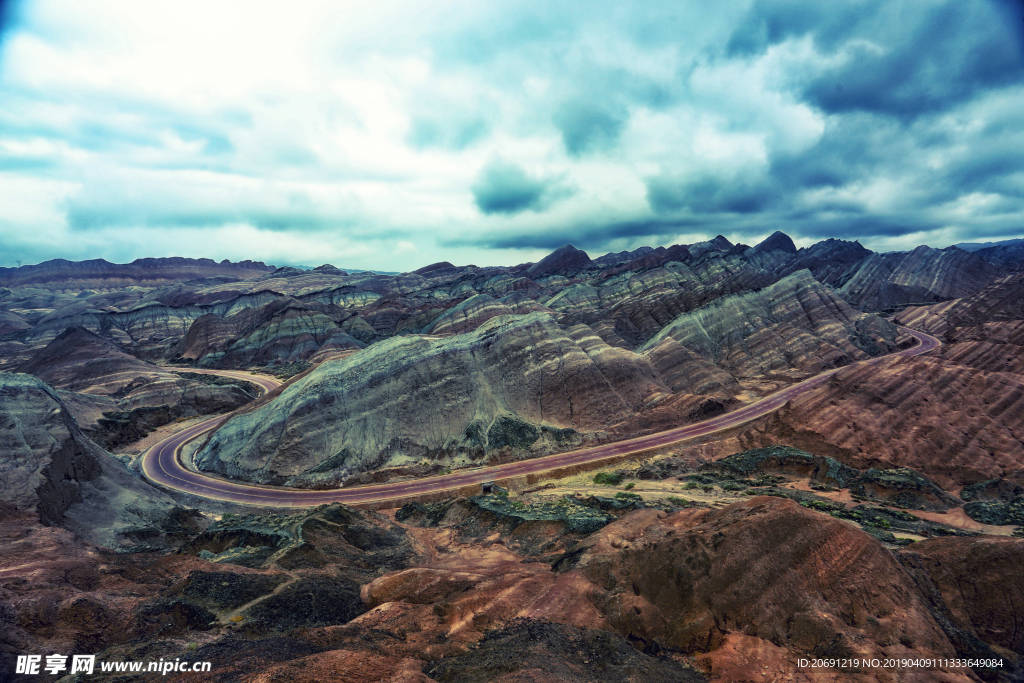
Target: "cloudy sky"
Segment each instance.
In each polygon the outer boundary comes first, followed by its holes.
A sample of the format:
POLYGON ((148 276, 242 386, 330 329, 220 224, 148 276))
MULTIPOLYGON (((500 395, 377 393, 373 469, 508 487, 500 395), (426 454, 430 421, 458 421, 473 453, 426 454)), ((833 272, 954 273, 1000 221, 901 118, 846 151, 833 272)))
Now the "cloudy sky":
POLYGON ((851 238, 879 251, 1024 237, 1024 9, 1018 0, 785 0, 603 2, 395 0, 304 2, 0 0, 0 267, 46 260, 180 255, 407 271, 438 260, 496 266, 532 261, 567 241, 596 255, 640 246, 695 242, 720 234, 750 244, 781 228, 803 246, 827 237, 851 238))

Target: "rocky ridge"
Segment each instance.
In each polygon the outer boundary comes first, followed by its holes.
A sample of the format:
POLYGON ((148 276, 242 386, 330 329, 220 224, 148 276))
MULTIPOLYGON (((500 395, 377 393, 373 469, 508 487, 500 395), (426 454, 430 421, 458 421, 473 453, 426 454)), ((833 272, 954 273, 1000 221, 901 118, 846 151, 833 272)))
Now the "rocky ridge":
POLYGON ((17 370, 38 377, 57 389, 61 400, 83 430, 102 447, 110 448, 136 440, 151 429, 180 418, 229 411, 249 403, 259 393, 255 387, 242 381, 218 381, 214 378, 195 374, 188 376, 140 360, 122 351, 112 342, 80 327, 70 327, 17 370))
POLYGON ((4 454, 0 467, 0 488, 3 501, 19 509, 36 513, 45 524, 62 526, 97 544, 114 547, 138 544, 138 538, 174 528, 174 501, 145 482, 85 436, 55 391, 39 380, 28 375, 2 373, 0 377, 0 450, 4 454))
POLYGON ((0 268, 0 285, 7 287, 42 285, 63 289, 122 289, 130 285, 176 282, 223 276, 241 279, 257 277, 275 269, 260 262, 246 260, 235 263, 225 260, 218 263, 210 259, 195 259, 176 257, 163 258, 140 258, 129 264, 113 264, 101 259, 76 262, 58 259, 16 268, 0 268))
POLYGON ((234 418, 220 429, 195 457, 201 468, 254 482, 326 485, 357 472, 426 459, 448 458, 467 463, 504 448, 535 455, 563 449, 605 430, 616 435, 663 428, 724 410, 740 387, 734 376, 789 371, 797 378, 895 349, 896 328, 880 319, 855 312, 803 270, 760 292, 738 295, 682 316, 638 353, 610 346, 589 326, 560 327, 550 314, 502 315, 493 299, 477 297, 468 300, 456 322, 472 314, 487 320, 474 330, 448 339, 393 339, 376 343, 353 357, 324 365, 280 396, 273 404, 234 418), (318 428, 325 420, 334 426, 329 431, 318 428), (697 329, 700 339, 681 335, 697 329), (513 385, 503 378, 512 376, 519 378, 513 385))

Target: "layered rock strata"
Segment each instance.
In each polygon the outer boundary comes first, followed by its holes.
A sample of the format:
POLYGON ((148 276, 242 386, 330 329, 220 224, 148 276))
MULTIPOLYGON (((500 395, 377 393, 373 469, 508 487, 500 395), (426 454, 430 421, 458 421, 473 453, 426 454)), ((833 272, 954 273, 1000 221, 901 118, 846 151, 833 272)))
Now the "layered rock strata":
POLYGON ((195 457, 199 467, 254 481, 279 481, 313 469, 355 471, 438 455, 478 457, 486 450, 509 448, 543 453, 576 432, 589 432, 627 419, 640 410, 652 393, 670 393, 647 358, 609 347, 593 336, 578 342, 542 312, 521 316, 498 316, 471 333, 445 339, 397 338, 376 344, 347 359, 326 363, 287 389, 273 403, 227 422, 195 457))
POLYGON ((652 348, 669 338, 738 376, 762 375, 795 368, 809 374, 895 350, 896 327, 879 318, 860 314, 852 309, 832 291, 814 280, 809 271, 800 271, 757 292, 724 297, 706 306, 679 316, 641 347, 641 351, 652 348))
POLYGON ((104 447, 111 448, 137 439, 150 430, 178 418, 233 410, 250 402, 258 392, 244 382, 220 382, 203 375, 184 376, 126 354, 110 341, 80 327, 72 327, 63 332, 18 370, 38 377, 58 389, 65 406, 91 438, 104 447))
POLYGON ((22 510, 34 511, 45 524, 62 526, 97 544, 118 547, 122 534, 162 526, 173 511, 174 503, 169 497, 147 484, 87 438, 53 389, 30 375, 0 373, 0 439, 0 498, 22 510))
POLYGON ((859 469, 909 467, 921 472, 948 490, 997 477, 1024 483, 1024 443, 1018 438, 1024 428, 1024 378, 1020 374, 982 370, 927 356, 886 359, 874 365, 841 370, 821 389, 801 396, 767 419, 762 426, 752 426, 741 432, 740 441, 746 448, 781 443, 832 456, 843 463, 859 469))

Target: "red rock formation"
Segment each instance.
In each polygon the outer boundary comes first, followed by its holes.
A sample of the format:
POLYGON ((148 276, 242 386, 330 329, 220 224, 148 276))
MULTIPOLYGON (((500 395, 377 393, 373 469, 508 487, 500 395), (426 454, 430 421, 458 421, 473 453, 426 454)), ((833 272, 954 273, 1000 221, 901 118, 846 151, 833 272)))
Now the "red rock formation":
POLYGON ((32 374, 59 388, 75 391, 92 388, 94 393, 109 394, 127 385, 138 377, 156 378, 162 376, 174 380, 173 376, 153 364, 144 362, 120 350, 115 344, 81 327, 69 327, 37 354, 27 363, 17 369, 21 372, 32 374))
MULTIPOLYGON (((715 511, 687 510, 671 515, 654 511, 636 511, 609 525, 586 541, 589 547, 574 569, 602 589, 594 602, 616 630, 642 642, 674 646, 692 653, 703 653, 712 670, 733 671, 745 660, 747 670, 758 658, 761 667, 794 673, 796 656, 847 657, 954 656, 955 650, 918 595, 913 580, 878 542, 848 524, 805 509, 790 500, 759 497, 715 511)), ((881 668, 859 667, 860 680, 893 680, 894 673, 881 668)), ((932 680, 972 680, 971 674, 953 669, 928 672, 932 680)))
POLYGON ((1024 445, 1017 436, 1024 430, 1024 376, 1006 372, 989 372, 927 356, 923 357, 886 359, 872 366, 857 366, 839 371, 822 389, 799 397, 767 419, 763 426, 752 426, 743 431, 739 439, 746 448, 778 443, 833 457, 857 469, 911 467, 948 489, 998 477, 1024 482, 1024 445))
POLYGON ((910 307, 899 313, 895 319, 897 323, 942 336, 954 327, 971 327, 991 322, 1012 321, 1024 319, 1024 273, 1017 273, 1000 278, 972 296, 930 306, 910 307))
POLYGON ((911 569, 920 568, 935 590, 933 611, 952 622, 945 627, 966 656, 982 658, 999 657, 1008 660, 1002 670, 1007 672, 1024 664, 1024 540, 994 537, 930 539, 913 545, 900 553, 902 562, 911 569), (978 640, 992 649, 986 649, 978 640))
POLYGON ((831 290, 814 280, 808 271, 800 271, 760 291, 723 297, 710 304, 679 316, 639 349, 648 350, 669 337, 737 376, 754 376, 796 368, 809 374, 891 350, 896 331, 891 325, 873 316, 866 317, 854 311, 831 290))

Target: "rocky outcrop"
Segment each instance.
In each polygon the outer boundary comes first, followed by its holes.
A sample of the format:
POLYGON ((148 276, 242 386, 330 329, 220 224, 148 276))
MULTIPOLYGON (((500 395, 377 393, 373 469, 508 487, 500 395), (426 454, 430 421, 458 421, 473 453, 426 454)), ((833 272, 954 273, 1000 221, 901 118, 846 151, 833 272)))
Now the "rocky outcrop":
POLYGON ((728 239, 721 235, 717 235, 714 239, 708 241, 695 243, 686 247, 688 252, 692 257, 697 258, 706 254, 717 252, 725 253, 730 251, 734 245, 728 239))
POLYGON ((956 647, 959 657, 983 659, 1003 659, 1003 667, 975 669, 986 680, 1019 680, 1024 662, 1024 541, 1008 538, 980 537, 932 539, 915 544, 900 553, 899 560, 916 579, 931 611, 956 647))
POLYGON ((475 329, 488 320, 494 317, 513 314, 513 310, 486 294, 478 294, 453 307, 448 309, 438 318, 424 329, 424 333, 429 334, 444 335, 459 334, 475 329))
POLYGON ((708 680, 700 671, 668 658, 656 658, 641 652, 623 636, 602 630, 586 629, 543 621, 522 619, 489 633, 477 647, 462 655, 447 658, 429 667, 426 673, 438 683, 473 683, 486 680, 495 683, 514 683, 525 680, 550 682, 580 680, 596 683, 701 683, 708 680))
POLYGON ((896 327, 875 316, 866 316, 853 310, 830 289, 817 282, 808 271, 800 271, 759 291, 721 298, 706 306, 679 316, 639 349, 651 349, 669 338, 737 376, 754 376, 794 369, 810 374, 895 350, 896 327))
POLYGON ((229 320, 235 327, 235 337, 221 349, 211 350, 202 357, 200 364, 205 366, 238 367, 284 363, 307 359, 328 343, 338 348, 362 348, 362 344, 340 329, 332 316, 291 299, 279 299, 264 306, 239 312, 229 320))
POLYGON ((921 246, 908 253, 873 254, 858 265, 855 272, 838 288, 839 294, 854 307, 863 311, 876 311, 909 303, 935 302, 973 295, 1003 274, 1002 270, 979 256, 954 247, 940 250, 921 246))
MULTIPOLYGON (((178 553, 97 553, 62 529, 40 529, 28 515, 0 502, 0 625, 0 665, 11 671, 16 653, 102 651, 99 659, 144 660, 156 651, 184 660, 221 662, 215 676, 247 683, 283 680, 305 683, 336 679, 398 683, 442 681, 579 681, 827 680, 892 683, 892 666, 810 670, 800 658, 1003 658, 1000 670, 935 667, 900 672, 904 679, 953 683, 987 680, 1009 683, 1019 677, 1022 541, 989 537, 932 539, 899 551, 887 549, 854 526, 782 498, 755 497, 720 509, 615 511, 622 516, 589 535, 568 527, 584 500, 554 499, 541 506, 513 497, 494 504, 460 499, 373 513, 332 505, 286 514, 225 515, 216 523, 195 525, 178 553)), ((170 671, 167 681, 186 683, 196 674, 170 671)))
POLYGON ((870 500, 906 509, 934 511, 945 511, 953 507, 959 506, 961 502, 924 476, 910 468, 903 467, 887 470, 879 470, 871 467, 848 484, 852 494, 860 499, 870 500))
POLYGON ((651 366, 635 354, 618 355, 602 344, 584 349, 543 313, 493 318, 470 334, 434 341, 418 338, 398 338, 375 344, 348 359, 326 363, 287 389, 274 403, 226 423, 196 456, 201 467, 253 480, 272 481, 295 476, 329 461, 332 469, 362 470, 412 458, 447 456, 478 457, 486 450, 506 447, 531 450, 550 448, 554 444, 542 427, 587 431, 628 418, 652 391, 664 390, 651 366), (328 431, 319 425, 332 424, 328 431))
POLYGON ((260 307, 242 310, 227 319, 212 313, 197 319, 182 338, 166 355, 175 360, 191 361, 201 367, 247 367, 253 365, 280 365, 308 359, 318 354, 322 357, 334 352, 357 350, 366 345, 348 333, 353 325, 365 327, 373 338, 376 334, 364 321, 345 314, 332 305, 305 304, 289 298, 282 298, 260 307), (339 326, 338 316, 346 321, 339 326))
POLYGON ((739 388, 736 378, 704 357, 685 347, 674 339, 666 338, 652 348, 645 354, 665 384, 672 392, 699 395, 711 394, 720 390, 733 391, 739 388))
POLYGON ((817 280, 834 288, 840 287, 855 273, 858 266, 873 253, 856 241, 848 241, 831 238, 805 248, 797 250, 795 257, 778 266, 778 272, 784 276, 803 269, 808 269, 817 280))
POLYGON ((746 448, 780 443, 831 456, 857 469, 911 467, 948 490, 998 477, 1024 483, 1024 445, 1017 436, 1024 430, 1024 378, 1017 374, 985 371, 925 356, 885 359, 872 366, 858 366, 839 371, 822 389, 800 396, 766 420, 763 426, 748 427, 741 435, 741 442, 746 448))
POLYGON ((631 261, 641 258, 655 251, 653 248, 644 246, 634 250, 606 254, 598 258, 593 260, 593 265, 604 268, 631 261))
POLYGON ((1006 243, 997 244, 979 249, 974 251, 977 255, 994 264, 1016 270, 1020 270, 1024 262, 1024 241, 1020 240, 1011 240, 1006 243))
POLYGON ((80 327, 73 327, 66 330, 18 370, 36 376, 61 390, 65 406, 91 438, 107 449, 139 439, 154 428, 179 418, 226 411, 240 407, 251 401, 258 392, 244 381, 220 381, 210 376, 194 374, 188 377, 140 360, 123 352, 112 342, 80 327))
POLYGON ((17 369, 21 372, 34 375, 56 387, 72 391, 91 389, 93 393, 104 395, 113 394, 139 377, 155 380, 161 377, 175 379, 166 372, 153 364, 144 362, 120 350, 114 343, 78 326, 73 326, 65 330, 28 362, 17 369))
POLYGON ((860 471, 842 464, 833 458, 825 456, 819 456, 788 446, 776 446, 766 448, 754 449, 731 455, 707 465, 702 470, 718 471, 748 477, 769 473, 794 475, 808 478, 812 483, 839 488, 846 488, 860 476, 860 471))
MULTIPOLYGON (((507 540, 505 545, 516 552, 530 556, 546 556, 559 555, 565 551, 568 544, 600 529, 615 519, 615 515, 603 511, 597 506, 589 506, 576 499, 566 498, 559 501, 526 505, 509 499, 507 495, 491 494, 445 501, 433 504, 409 503, 396 512, 396 521, 423 527, 442 528, 457 531, 459 540, 468 543, 479 542, 499 533, 507 540)), ((621 502, 614 499, 603 499, 614 503, 621 502)))
POLYGON ((942 336, 956 327, 973 327, 994 323, 1024 320, 1024 273, 1016 273, 998 279, 972 296, 930 306, 910 307, 899 313, 895 318, 898 323, 942 336))
POLYGON ((682 352, 661 348, 649 357, 610 347, 584 325, 562 330, 546 313, 492 318, 472 332, 445 339, 399 338, 378 343, 347 359, 326 363, 287 389, 274 403, 227 422, 196 456, 201 467, 256 481, 285 481, 315 468, 324 482, 331 477, 422 458, 454 458, 465 462, 492 452, 546 453, 579 442, 559 436, 566 431, 588 433, 611 427, 623 432, 637 427, 637 420, 678 421, 698 409, 702 399, 681 392, 698 388, 724 402, 737 386, 733 379, 682 352), (679 367, 695 370, 693 377, 679 377, 679 367))
POLYGON ((159 343, 169 338, 183 335, 196 319, 212 312, 225 318, 242 310, 263 306, 281 297, 277 294, 268 290, 249 294, 240 294, 227 300, 204 304, 191 304, 179 306, 167 305, 154 300, 129 302, 121 309, 99 308, 91 298, 66 304, 47 314, 23 337, 28 341, 45 344, 69 327, 77 325, 115 339, 120 343, 130 345, 159 343))
POLYGON ((457 270, 457 267, 446 261, 439 262, 426 266, 413 271, 413 274, 428 277, 442 273, 445 273, 453 270, 457 270))
MULTIPOLYGON (((502 449, 538 454, 561 448, 544 429, 570 429, 585 434, 606 430, 623 437, 637 431, 662 429, 723 411, 740 388, 735 376, 787 372, 798 377, 895 349, 895 327, 874 316, 858 313, 803 271, 760 291, 729 297, 679 317, 637 353, 610 345, 588 325, 558 326, 543 312, 508 317, 511 307, 479 294, 435 319, 426 331, 438 334, 461 334, 461 340, 394 339, 377 343, 338 364, 324 365, 269 406, 227 423, 200 453, 197 462, 210 470, 255 481, 324 485, 355 472, 422 459, 453 458, 462 463, 502 449), (333 427, 323 431, 321 420, 333 427)), ((665 266, 627 279, 641 291, 675 271, 665 266)), ((539 305, 519 294, 518 311, 539 305)), ((559 294, 548 303, 557 309, 565 297, 559 294)), ((380 318, 369 316, 379 328, 380 318)))
POLYGON ((235 325, 213 312, 200 317, 190 326, 185 334, 177 343, 170 352, 171 358, 179 358, 186 361, 197 361, 212 353, 227 347, 235 338, 235 325))
POLYGON ((31 329, 32 325, 19 315, 8 311, 0 311, 0 336, 9 334, 13 332, 18 332, 31 329))
POLYGON ((36 511, 43 523, 65 527, 97 544, 117 547, 126 533, 154 530, 165 524, 174 507, 172 500, 131 473, 118 461, 86 438, 54 390, 29 374, 5 374, 0 374, 0 448, 4 455, 0 463, 0 497, 20 509, 36 511))
MULTIPOLYGON (((649 647, 675 647, 689 653, 705 653, 699 657, 713 672, 738 666, 737 640, 748 639, 742 650, 758 649, 757 672, 791 665, 797 656, 844 657, 926 656, 950 657, 957 652, 916 591, 914 582, 890 553, 868 535, 847 524, 777 498, 757 497, 716 511, 686 510, 670 515, 650 510, 633 512, 585 540, 586 549, 575 562, 563 565, 599 587, 593 602, 617 632, 630 634, 635 643, 649 647)), ((887 680, 888 673, 881 668, 858 667, 862 680, 887 680)), ((930 672, 947 680, 972 680, 968 674, 949 669, 930 672)))

